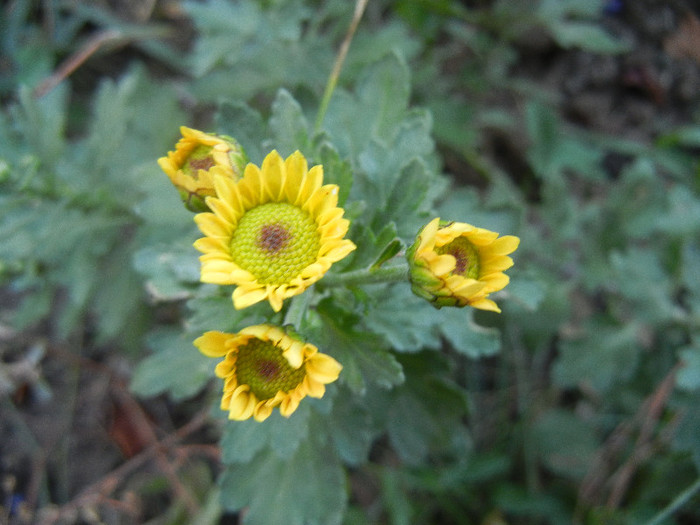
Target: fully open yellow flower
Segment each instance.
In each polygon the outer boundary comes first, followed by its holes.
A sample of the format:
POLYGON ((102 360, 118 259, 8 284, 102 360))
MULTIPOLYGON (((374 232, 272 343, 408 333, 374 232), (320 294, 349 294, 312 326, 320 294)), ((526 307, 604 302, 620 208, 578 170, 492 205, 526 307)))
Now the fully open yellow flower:
POLYGON ((207 211, 204 198, 215 195, 213 178, 216 174, 236 180, 241 176, 244 166, 247 161, 244 151, 234 139, 205 133, 182 126, 180 129, 182 137, 176 146, 176 150, 168 153, 167 157, 158 158, 159 165, 168 176, 173 184, 178 190, 187 208, 196 212, 207 211))
POLYGON ((196 339, 194 343, 202 353, 210 357, 225 357, 216 367, 216 375, 224 380, 221 409, 227 411, 230 419, 243 420, 251 418, 262 421, 269 417, 274 407, 279 406, 280 413, 288 418, 297 408, 301 400, 306 396, 321 398, 325 392, 325 385, 336 380, 341 372, 342 366, 330 356, 320 353, 315 345, 295 339, 279 327, 268 325, 257 325, 246 328, 235 334, 211 331, 196 339))
POLYGON ((215 176, 214 181, 217 198, 207 198, 207 203, 212 212, 195 215, 195 220, 205 237, 197 240, 194 245, 201 253, 201 280, 208 283, 237 285, 232 296, 235 308, 240 309, 266 299, 275 311, 280 311, 284 299, 301 293, 324 275, 333 263, 339 261, 357 247, 345 238, 350 222, 343 218, 344 209, 337 207, 338 186, 334 185, 322 185, 323 171, 320 165, 307 169, 306 158, 297 151, 285 160, 274 150, 264 159, 261 168, 248 163, 242 178, 237 182, 227 177, 215 176))
POLYGON ((518 237, 512 236, 498 237, 498 233, 460 222, 441 222, 439 218, 435 218, 419 232, 416 241, 407 252, 412 286, 414 293, 432 302, 436 307, 447 306, 471 306, 479 309, 501 312, 496 303, 486 297, 491 293, 502 289, 509 283, 509 277, 502 272, 513 265, 513 261, 508 255, 516 250, 520 241, 518 237))

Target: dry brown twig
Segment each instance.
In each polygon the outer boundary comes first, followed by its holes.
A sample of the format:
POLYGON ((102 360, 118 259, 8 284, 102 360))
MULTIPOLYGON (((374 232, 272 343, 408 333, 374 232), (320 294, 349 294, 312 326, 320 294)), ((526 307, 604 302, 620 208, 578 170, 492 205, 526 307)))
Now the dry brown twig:
POLYGON ((107 44, 116 42, 123 38, 122 32, 115 30, 107 30, 98 33, 90 38, 74 53, 59 66, 57 70, 34 89, 33 94, 35 98, 40 98, 44 96, 69 76, 94 54, 107 44))
POLYGON ((622 502, 635 472, 651 456, 658 446, 658 442, 654 438, 654 434, 675 384, 675 379, 679 365, 670 370, 654 391, 644 402, 633 417, 620 423, 607 440, 580 486, 576 514, 580 518, 583 506, 602 504, 602 495, 606 486, 610 486, 606 507, 617 508, 622 502), (622 465, 611 473, 615 457, 619 456, 631 440, 636 427, 640 428, 632 451, 622 465))
POLYGON ((152 459, 157 458, 158 454, 164 454, 164 450, 174 449, 177 455, 177 443, 202 427, 209 421, 209 412, 208 408, 199 413, 187 423, 171 434, 159 441, 155 441, 147 448, 121 465, 117 468, 86 488, 72 500, 58 508, 49 510, 38 520, 38 525, 52 525, 59 522, 66 517, 76 514, 80 509, 93 507, 108 500, 109 495, 113 493, 126 477, 152 459))

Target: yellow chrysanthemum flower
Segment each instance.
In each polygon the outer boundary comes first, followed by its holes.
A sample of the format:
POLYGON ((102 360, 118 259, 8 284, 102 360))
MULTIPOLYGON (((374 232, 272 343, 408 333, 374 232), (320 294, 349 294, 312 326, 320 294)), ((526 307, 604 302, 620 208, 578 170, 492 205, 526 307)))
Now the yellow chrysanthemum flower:
POLYGON ((435 218, 420 231, 415 242, 407 252, 413 293, 432 302, 436 307, 449 306, 471 306, 479 309, 501 312, 495 302, 486 297, 491 293, 502 289, 509 283, 509 277, 502 272, 513 265, 513 261, 508 255, 516 250, 520 241, 518 237, 508 235, 501 237, 495 232, 458 222, 441 222, 439 218, 435 218))
POLYGON ((257 325, 246 328, 235 334, 212 331, 206 333, 193 342, 206 357, 225 357, 216 367, 216 375, 224 380, 221 409, 227 411, 230 419, 245 420, 252 417, 258 421, 266 420, 277 405, 283 417, 289 417, 297 408, 301 400, 306 396, 321 398, 325 392, 325 385, 335 381, 339 376, 342 366, 330 356, 320 353, 314 345, 296 339, 279 327, 268 325, 257 325))
POLYGON ((308 170, 306 159, 297 151, 284 161, 275 150, 264 159, 261 168, 248 163, 242 178, 236 183, 231 178, 216 176, 214 180, 217 197, 206 199, 212 213, 196 214, 195 220, 205 237, 197 240, 194 245, 201 253, 201 280, 208 283, 237 285, 232 296, 235 308, 242 309, 267 298, 275 312, 281 310, 284 299, 301 293, 325 274, 333 263, 339 261, 357 247, 345 238, 350 222, 342 217, 345 211, 337 206, 338 187, 334 185, 322 185, 323 169, 319 164, 308 170))
POLYGON ((176 150, 169 152, 167 157, 158 158, 158 163, 178 190, 183 201, 188 209, 197 212, 208 211, 204 200, 208 196, 215 196, 213 177, 218 174, 236 180, 240 177, 247 160, 245 153, 241 147, 234 139, 205 133, 182 126, 180 129, 182 137, 176 146, 176 150))

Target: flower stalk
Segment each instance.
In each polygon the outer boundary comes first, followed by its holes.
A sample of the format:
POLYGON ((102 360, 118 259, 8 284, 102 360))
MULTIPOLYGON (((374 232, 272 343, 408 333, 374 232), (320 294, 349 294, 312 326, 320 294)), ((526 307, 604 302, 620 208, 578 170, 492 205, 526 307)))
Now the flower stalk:
POLYGON ((352 271, 340 274, 331 274, 326 276, 323 280, 318 283, 318 287, 329 287, 372 284, 408 281, 408 275, 409 269, 406 263, 376 268, 370 268, 352 271))
POLYGON ((322 99, 319 106, 319 110, 315 124, 315 130, 319 132, 331 98, 335 88, 352 40, 356 31, 369 0, 357 0, 355 6, 353 18, 337 55, 333 68, 327 82, 322 99))

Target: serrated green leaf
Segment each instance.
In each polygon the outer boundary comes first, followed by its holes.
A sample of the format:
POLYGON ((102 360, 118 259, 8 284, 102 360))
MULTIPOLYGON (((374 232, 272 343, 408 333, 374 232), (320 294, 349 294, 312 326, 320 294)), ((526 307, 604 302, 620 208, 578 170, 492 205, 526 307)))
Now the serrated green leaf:
POLYGON ((410 239, 414 237, 420 228, 429 218, 427 212, 433 203, 425 201, 434 178, 423 161, 414 158, 410 163, 404 166, 396 183, 386 201, 384 211, 378 219, 380 223, 394 222, 397 226, 397 232, 400 237, 410 239))
POLYGON ((634 305, 637 317, 648 322, 660 322, 674 317, 678 311, 678 307, 673 298, 673 284, 670 279, 667 271, 662 262, 660 253, 651 247, 631 248, 624 253, 614 252, 610 255, 610 279, 614 279, 616 286, 623 297, 634 305), (645 282, 644 286, 638 285, 645 282))
POLYGON ((332 452, 328 445, 320 445, 316 439, 303 440, 294 453, 283 458, 269 451, 262 451, 248 463, 231 465, 226 468, 220 481, 222 505, 229 510, 234 511, 246 508, 243 525, 267 525, 274 524, 297 525, 329 525, 341 523, 346 501, 346 486, 344 470, 338 458, 332 452))
MULTIPOLYGON (((415 119, 427 119, 428 129, 432 123, 429 114, 424 111, 409 111, 407 107, 409 90, 408 73, 405 62, 396 55, 392 54, 377 62, 369 65, 361 74, 357 82, 355 94, 350 94, 338 88, 331 99, 323 124, 325 129, 343 156, 355 157, 365 151, 370 143, 378 141, 385 144, 402 143, 402 150, 395 153, 405 161, 422 154, 426 140, 432 145, 431 136, 421 136, 422 126, 415 119), (407 137, 399 141, 395 138, 402 132, 407 137), (412 125, 405 125, 410 118, 412 125), (409 135, 408 131, 413 131, 414 135, 409 135)), ((388 176, 389 172, 381 175, 388 176)))
POLYGON ((309 126, 300 105, 288 91, 280 88, 272 105, 272 114, 269 121, 269 131, 273 136, 268 145, 270 149, 277 149, 281 155, 285 158, 296 150, 300 150, 308 156, 311 149, 311 143, 309 135, 309 126))
POLYGON ((267 152, 262 152, 261 145, 267 134, 267 126, 260 113, 241 102, 233 101, 228 101, 221 104, 215 118, 217 133, 233 137, 243 147, 250 161, 260 166, 267 152))
POLYGON ((588 423, 569 412, 557 409, 552 409, 539 417, 528 431, 528 447, 539 456, 547 467, 559 475, 576 480, 581 478, 588 472, 600 444, 594 428, 588 423))
POLYGON ((501 347, 501 338, 499 329, 483 327, 474 321, 474 310, 470 308, 444 308, 436 312, 436 316, 439 315, 436 325, 442 334, 451 344, 454 349, 459 353, 473 359, 496 355, 501 347))
POLYGON ((370 314, 366 316, 364 323, 371 330, 386 337, 394 349, 400 352, 416 352, 427 349, 438 349, 443 346, 443 336, 456 351, 471 358, 477 358, 496 354, 500 348, 500 333, 496 329, 479 326, 473 321, 473 310, 465 308, 444 308, 437 310, 428 302, 412 294, 407 283, 395 285, 377 295, 370 314))
POLYGON ((466 398, 460 389, 444 379, 446 364, 440 356, 432 352, 426 352, 419 354, 403 355, 401 361, 406 372, 406 383, 386 393, 389 410, 383 416, 386 420, 387 431, 393 447, 403 460, 409 464, 416 465, 424 461, 430 452, 439 450, 444 454, 464 450, 467 438, 466 430, 460 423, 466 412, 466 398))
POLYGON ((258 452, 268 447, 280 458, 284 458, 294 454, 302 442, 307 438, 309 430, 309 420, 311 413, 309 399, 306 399, 289 418, 283 418, 276 409, 270 417, 263 422, 259 422, 252 419, 241 421, 228 421, 225 426, 221 442, 222 458, 225 464, 242 464, 250 462, 258 452))
POLYGON ((366 114, 373 118, 365 123, 373 136, 380 137, 388 135, 390 131, 401 119, 408 106, 410 91, 410 72, 404 59, 395 53, 391 53, 378 61, 373 63, 364 70, 357 82, 356 92, 366 114))
POLYGON ((394 239, 388 244, 373 263, 371 264, 370 269, 376 269, 382 266, 386 262, 395 257, 404 247, 403 242, 398 239, 394 239))
POLYGON ((529 311, 536 311, 545 297, 545 290, 544 285, 540 280, 529 279, 525 276, 520 276, 517 278, 512 278, 507 288, 507 299, 516 301, 529 311))
POLYGON ((324 184, 335 184, 339 186, 338 195, 338 205, 343 207, 352 188, 354 178, 351 164, 341 158, 335 146, 326 140, 322 140, 316 148, 315 156, 318 162, 324 166, 324 184))
POLYGON ((599 392, 605 392, 614 385, 629 378, 635 371, 639 359, 640 347, 637 340, 637 325, 619 326, 603 319, 594 318, 588 324, 586 331, 578 338, 559 344, 560 353, 553 370, 553 377, 556 384, 564 388, 577 386, 582 380, 599 392))
POLYGON ((139 396, 148 397, 167 393, 176 400, 186 399, 194 395, 202 389, 211 379, 215 378, 214 371, 216 360, 207 357, 200 353, 189 338, 185 336, 178 330, 170 330, 164 329, 152 333, 148 338, 148 345, 157 351, 139 363, 132 377, 130 389, 139 396))
POLYGON ((191 313, 188 319, 188 330, 194 333, 203 333, 210 330, 215 330, 227 332, 236 332, 246 326, 258 324, 268 321, 269 309, 265 304, 259 303, 243 310, 234 309, 231 296, 231 286, 221 289, 213 286, 200 289, 201 293, 187 302, 187 306, 191 313))
POLYGON ((383 227, 376 235, 373 230, 368 227, 361 224, 354 224, 350 235, 355 241, 357 248, 352 255, 352 268, 367 268, 377 261, 387 246, 395 240, 397 235, 396 226, 392 221, 383 227))
POLYGON ((20 104, 12 108, 11 114, 20 133, 36 154, 46 166, 51 166, 61 157, 66 146, 65 142, 66 108, 69 92, 66 84, 58 86, 40 99, 36 99, 28 87, 21 88, 19 92, 20 104))
POLYGON ((188 241, 187 244, 181 243, 150 245, 139 250, 134 254, 133 263, 135 269, 147 279, 147 287, 149 292, 155 300, 180 300, 192 297, 194 285, 200 281, 200 265, 196 253, 188 241))
POLYGON ((361 465, 368 457, 372 443, 377 434, 377 430, 366 407, 357 397, 346 391, 341 391, 340 395, 336 396, 328 425, 330 435, 332 439, 334 448, 339 457, 345 462, 352 465, 361 465))
POLYGON ((413 295, 408 282, 383 288, 381 293, 376 294, 370 315, 365 316, 364 323, 370 330, 387 338, 394 349, 400 352, 415 352, 425 349, 435 349, 440 347, 441 342, 436 324, 440 322, 439 312, 427 302, 413 295))
POLYGON ((139 346, 140 338, 148 325, 149 317, 144 299, 140 292, 143 286, 141 278, 132 267, 130 257, 133 246, 117 253, 111 252, 106 261, 101 264, 101 275, 108 275, 109 279, 103 279, 96 288, 93 301, 98 323, 97 344, 103 343, 118 338, 120 343, 128 351, 133 351, 139 346))
POLYGON ((390 388, 405 381, 402 368, 396 359, 387 349, 387 343, 383 338, 376 334, 354 330, 352 326, 358 325, 358 316, 341 310, 327 300, 323 300, 317 308, 323 322, 323 328, 317 336, 321 348, 340 362, 343 367, 340 377, 340 382, 347 385, 354 393, 361 394, 365 392, 367 384, 375 384, 383 388, 390 388))

